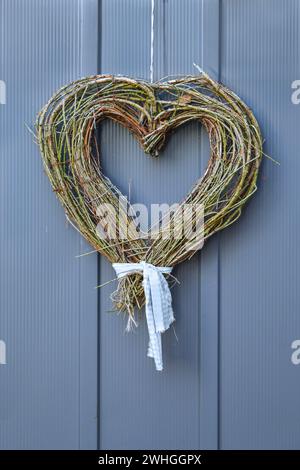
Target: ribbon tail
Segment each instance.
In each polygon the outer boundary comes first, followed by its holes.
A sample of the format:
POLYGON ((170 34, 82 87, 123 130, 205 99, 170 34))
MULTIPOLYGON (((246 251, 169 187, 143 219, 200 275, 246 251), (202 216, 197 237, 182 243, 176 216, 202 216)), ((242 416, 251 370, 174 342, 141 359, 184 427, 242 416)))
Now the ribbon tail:
POLYGON ((162 350, 160 333, 156 333, 154 314, 152 300, 152 296, 150 280, 147 272, 144 272, 144 278, 143 283, 145 294, 146 303, 145 308, 146 317, 148 329, 149 337, 148 357, 150 357, 154 359, 156 370, 160 371, 163 370, 162 357, 162 350))
POLYGON ((151 267, 147 267, 144 272, 144 286, 146 301, 146 313, 149 335, 149 339, 148 356, 154 359, 156 370, 163 370, 161 333, 167 330, 174 319, 173 311, 171 305, 171 296, 167 282, 162 273, 151 267))
POLYGON ((155 366, 157 371, 162 371, 163 369, 162 354, 162 348, 161 333, 155 333, 156 337, 155 342, 155 347, 153 350, 152 344, 150 339, 149 338, 149 343, 147 355, 148 357, 153 359, 155 363, 155 366), (157 356, 154 352, 155 350, 159 352, 157 356))

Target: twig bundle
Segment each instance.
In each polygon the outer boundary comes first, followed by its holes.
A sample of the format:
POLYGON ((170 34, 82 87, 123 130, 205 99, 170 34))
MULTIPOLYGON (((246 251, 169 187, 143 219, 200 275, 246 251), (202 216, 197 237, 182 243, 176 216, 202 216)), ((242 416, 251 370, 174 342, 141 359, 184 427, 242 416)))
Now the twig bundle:
MULTIPOLYGON (((54 190, 62 204, 68 217, 93 247, 112 262, 139 262, 143 260, 158 266, 173 266, 191 257, 198 248, 195 234, 195 250, 191 250, 193 240, 189 239, 188 247, 185 235, 178 239, 165 236, 163 226, 155 239, 137 237, 137 231, 133 229, 133 221, 126 208, 127 200, 101 171, 95 130, 98 123, 103 119, 109 118, 125 127, 133 133, 146 153, 156 156, 165 143, 167 135, 181 125, 193 120, 200 121, 208 133, 211 151, 210 157, 206 171, 180 205, 189 204, 193 207, 202 203, 205 211, 204 224, 204 240, 237 220, 245 203, 256 190, 256 182, 262 155, 262 140, 258 124, 251 111, 238 96, 224 86, 214 81, 206 73, 199 76, 152 84, 123 77, 100 75, 81 79, 61 88, 42 109, 37 118, 36 127, 37 136, 47 174, 54 190), (109 213, 105 219, 112 223, 108 230, 117 231, 117 237, 99 237, 96 230, 97 225, 102 223, 96 208, 105 204, 114 209, 114 214, 109 213), (124 199, 124 210, 120 212, 120 199, 124 199), (117 211, 119 219, 117 228, 114 219, 117 211), (127 238, 121 237, 120 231, 127 233, 127 238)), ((119 310, 126 310, 132 316, 134 305, 141 309, 145 300, 140 274, 136 273, 121 279, 114 297, 115 306, 119 310)), ((170 214, 170 224, 176 228, 179 211, 170 214)))

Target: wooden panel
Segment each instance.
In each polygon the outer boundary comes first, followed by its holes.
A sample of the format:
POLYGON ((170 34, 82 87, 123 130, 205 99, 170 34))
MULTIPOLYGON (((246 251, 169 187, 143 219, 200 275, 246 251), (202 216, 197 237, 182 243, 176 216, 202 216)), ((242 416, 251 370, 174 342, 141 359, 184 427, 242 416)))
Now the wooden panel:
POLYGON ((97 1, 62 0, 26 0, 2 0, 0 4, 1 32, 0 79, 5 81, 7 90, 6 105, 0 105, 1 191, 0 203, 1 219, 0 244, 1 253, 0 276, 0 337, 7 345, 7 365, 0 365, 0 449, 59 449, 96 448, 97 321, 96 292, 97 260, 95 256, 79 260, 75 256, 88 248, 76 231, 66 224, 63 210, 56 199, 44 174, 38 149, 26 127, 34 124, 36 114, 58 87, 83 75, 96 72, 97 44, 97 1), (87 40, 87 30, 93 39, 87 40))
MULTIPOLYGON (((201 423, 200 406, 200 317, 202 304, 200 297, 200 256, 195 256, 191 261, 176 268, 175 273, 182 285, 173 289, 173 299, 176 318, 175 328, 179 341, 177 342, 172 328, 163 335, 165 370, 161 373, 157 373, 152 362, 146 355, 148 339, 143 312, 137 330, 130 334, 124 333, 126 322, 124 318, 108 312, 112 308, 109 296, 114 287, 111 283, 100 291, 100 423, 100 447, 104 449, 146 448, 159 449, 188 449, 201 447, 200 432, 200 422, 204 431, 205 425, 201 423)), ((209 152, 206 136, 201 135, 200 125, 195 123, 179 130, 173 135, 159 159, 153 160, 144 154, 135 141, 126 131, 107 121, 101 130, 102 155, 104 172, 127 194, 129 181, 131 189, 131 202, 156 203, 180 201, 203 170, 209 152)), ((123 74, 150 79, 150 48, 151 2, 134 0, 104 0, 102 4, 101 23, 101 55, 100 72, 105 73, 123 74)), ((197 74, 192 62, 203 64, 203 3, 197 0, 186 2, 175 0, 155 2, 154 33, 154 80, 172 74, 197 74)), ((216 447, 217 425, 215 406, 217 406, 216 369, 210 375, 206 369, 205 375, 206 385, 201 389, 208 409, 205 417, 211 419, 207 438, 203 435, 203 446, 216 447)), ((215 337, 217 305, 213 299, 215 292, 208 283, 202 288, 212 316, 207 315, 203 320, 205 331, 212 329, 215 337)), ((209 39, 209 31, 205 30, 208 43, 205 58, 208 67, 218 67, 216 45, 219 41, 209 39), (208 61, 209 51, 214 58, 208 61)), ((103 283, 115 277, 111 266, 101 257, 99 283, 103 283)), ((214 10, 206 13, 210 23, 217 22, 218 2, 212 2, 214 10)), ((207 276, 214 278, 216 271, 216 255, 212 254, 206 263, 213 266, 207 276)), ((216 356, 210 359, 211 366, 217 368, 216 356)))

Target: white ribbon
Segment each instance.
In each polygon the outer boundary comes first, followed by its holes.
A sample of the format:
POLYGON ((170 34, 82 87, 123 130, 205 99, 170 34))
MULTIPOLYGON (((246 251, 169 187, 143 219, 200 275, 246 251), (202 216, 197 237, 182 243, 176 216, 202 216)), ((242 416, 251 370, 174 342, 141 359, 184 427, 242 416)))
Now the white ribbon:
POLYGON ((156 369, 159 371, 163 370, 162 352, 161 333, 167 330, 173 321, 175 320, 172 308, 172 299, 168 283, 163 274, 170 274, 173 269, 169 267, 158 267, 143 261, 139 263, 113 263, 112 265, 119 279, 129 274, 136 272, 143 272, 143 286, 145 294, 146 303, 145 307, 149 338, 148 357, 154 358, 156 369))

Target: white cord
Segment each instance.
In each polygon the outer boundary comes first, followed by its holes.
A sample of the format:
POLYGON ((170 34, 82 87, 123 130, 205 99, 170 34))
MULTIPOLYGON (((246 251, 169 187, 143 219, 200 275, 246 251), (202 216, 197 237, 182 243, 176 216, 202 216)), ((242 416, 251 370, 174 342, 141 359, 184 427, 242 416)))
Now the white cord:
POLYGON ((151 0, 151 47, 150 66, 150 81, 152 84, 153 80, 153 76, 154 62, 154 14, 155 4, 155 0, 151 0))

